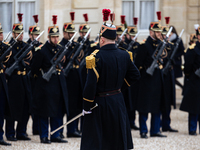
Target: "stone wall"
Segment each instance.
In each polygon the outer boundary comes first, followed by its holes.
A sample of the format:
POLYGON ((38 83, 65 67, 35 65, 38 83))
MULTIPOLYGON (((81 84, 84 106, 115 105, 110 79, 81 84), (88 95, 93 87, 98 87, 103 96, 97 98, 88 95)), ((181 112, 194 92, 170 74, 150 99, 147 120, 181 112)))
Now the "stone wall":
MULTIPOLYGON (((52 25, 52 15, 58 15, 58 23, 61 33, 60 39, 62 36, 62 31, 63 23, 71 21, 69 13, 72 11, 75 11, 75 20, 74 22, 77 31, 80 24, 84 23, 83 13, 88 13, 89 22, 88 23, 92 29, 91 34, 91 38, 94 39, 99 31, 101 25, 103 20, 102 13, 102 9, 107 8, 112 9, 110 10, 116 14, 116 19, 114 23, 116 25, 120 24, 120 16, 122 12, 122 0, 108 0, 110 1, 104 0, 61 0, 57 1, 53 0, 40 0, 40 23, 41 29, 45 29, 45 33, 41 40, 44 41, 47 39, 47 29, 49 25, 52 25)), ((178 33, 180 33, 182 29, 186 29, 182 37, 184 43, 186 47, 188 46, 189 34, 194 33, 194 23, 200 23, 200 0, 159 0, 159 8, 162 12, 162 23, 164 26, 165 22, 164 16, 170 16, 171 20, 170 19, 170 23, 176 27, 178 33)))
MULTIPOLYGON (((40 39, 43 41, 47 40, 47 30, 49 25, 53 25, 52 22, 52 15, 58 15, 58 19, 57 24, 59 25, 60 33, 60 40, 62 37, 62 32, 63 24, 66 22, 71 22, 69 13, 72 11, 76 12, 75 13, 75 22, 74 20, 75 26, 75 28, 78 32, 78 28, 80 24, 85 23, 83 16, 84 13, 87 13, 89 21, 88 22, 92 29, 91 34, 91 38, 94 39, 99 31, 100 27, 103 22, 102 11, 102 9, 107 8, 108 8, 115 12, 116 16, 120 16, 121 14, 121 0, 110 0, 109 2, 106 0, 61 0, 57 1, 53 0, 40 0, 40 16, 39 14, 40 20, 40 25, 42 30, 46 30, 44 36, 40 39)), ((120 19, 121 18, 117 17, 116 18, 115 24, 120 24, 120 19)))

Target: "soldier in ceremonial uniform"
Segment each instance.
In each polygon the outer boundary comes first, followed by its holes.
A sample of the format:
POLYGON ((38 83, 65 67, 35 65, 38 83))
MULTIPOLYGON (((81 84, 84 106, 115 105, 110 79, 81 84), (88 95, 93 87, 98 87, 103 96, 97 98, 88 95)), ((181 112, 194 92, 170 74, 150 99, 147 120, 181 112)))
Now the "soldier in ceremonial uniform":
POLYGON ((189 40, 189 45, 191 45, 197 42, 198 40, 196 33, 192 33, 194 34, 190 34, 190 40, 189 38, 190 42, 189 40))
MULTIPOLYGON (((71 119, 79 113, 81 112, 82 104, 82 91, 81 78, 79 70, 79 64, 76 63, 80 63, 79 62, 77 58, 76 61, 74 61, 73 65, 69 72, 69 73, 66 78, 66 81, 68 89, 69 107, 69 114, 67 114, 67 120, 69 120, 71 119)), ((74 12, 71 12, 70 14, 72 22, 68 23, 64 23, 63 30, 63 36, 64 36, 61 42, 59 43, 63 46, 65 46, 74 34, 75 32, 75 27, 73 23, 74 19, 74 12)), ((67 128, 67 137, 81 137, 81 134, 77 131, 78 127, 78 120, 76 120, 68 125, 67 128)), ((73 49, 78 47, 79 45, 78 43, 73 41, 71 45, 68 49, 68 53, 66 55, 66 59, 67 59, 64 66, 66 66, 70 59, 73 55, 71 52, 73 51, 73 49)), ((61 134, 62 136, 63 129, 61 130, 61 134)), ((81 55, 83 54, 80 54, 81 58, 82 57, 81 55)))
POLYGON ((183 98, 180 108, 180 110, 185 111, 189 113, 188 122, 189 135, 197 135, 196 133, 198 117, 200 113, 200 105, 199 101, 200 97, 199 93, 200 87, 200 79, 195 73, 196 70, 200 68, 200 27, 198 26, 196 26, 196 33, 198 40, 195 44, 194 42, 191 46, 190 45, 184 57, 185 61, 184 67, 185 79, 183 98))
MULTIPOLYGON (((121 25, 117 26, 116 27, 116 32, 117 36, 116 39, 116 43, 118 41, 120 36, 121 36, 125 29, 125 15, 121 15, 120 18, 121 16, 121 25)), ((125 34, 124 34, 120 43, 119 42, 118 48, 123 49, 127 49, 128 47, 128 46, 125 42, 125 34)))
MULTIPOLYGON (((136 105, 137 97, 138 93, 139 81, 138 81, 130 87, 130 98, 129 102, 131 102, 127 105, 129 105, 129 110, 127 106, 128 112, 128 114, 130 122, 130 127, 135 130, 139 130, 140 129, 136 126, 135 122, 135 118, 136 114, 135 115, 136 109, 136 105)), ((134 26, 130 26, 126 27, 128 28, 126 36, 126 40, 125 41, 129 48, 129 45, 138 32, 137 28, 137 24, 138 18, 133 18, 134 24, 134 26)), ((134 62, 135 58, 139 45, 139 44, 136 40, 135 42, 130 50, 128 48, 128 50, 132 52, 133 60, 134 62)), ((125 94, 124 97, 125 99, 125 94)))
MULTIPOLYGON (((175 80, 173 66, 170 66, 170 68, 167 74, 163 74, 164 80, 164 88, 166 103, 166 110, 162 111, 162 119, 161 124, 163 133, 165 131, 173 132, 177 132, 179 131, 174 129, 170 127, 171 120, 170 115, 171 111, 171 107, 172 105, 175 109, 176 107, 175 90, 175 80)), ((174 44, 169 41, 169 39, 168 38, 168 42, 164 50, 164 54, 163 61, 164 62, 163 66, 165 67, 166 64, 170 58, 171 55, 174 47, 174 44)), ((167 26, 162 26, 162 36, 161 40, 163 40, 165 39, 167 34, 169 30, 169 23, 170 17, 165 17, 167 26)))
MULTIPOLYGON (((36 24, 36 25, 31 26, 29 27, 30 37, 28 41, 27 42, 28 44, 32 44, 30 43, 35 40, 40 33, 41 33, 40 28, 38 25, 38 15, 34 15, 33 17, 36 24)), ((32 115, 33 122, 32 127, 32 131, 33 135, 39 135, 39 119, 37 115, 32 115)), ((36 80, 37 78, 33 76, 30 77, 31 85, 31 89, 33 95, 33 91, 35 86, 36 80)), ((32 50, 33 56, 34 58, 35 52, 40 45, 42 45, 42 43, 38 41, 41 39, 38 39, 38 40, 35 44, 32 50)))
MULTIPOLYGON (((108 17, 104 17, 104 23, 101 27, 100 32, 100 37, 99 42, 100 46, 100 50, 95 50, 90 56, 86 57, 86 66, 88 70, 87 78, 83 94, 83 113, 85 114, 84 119, 82 136, 81 143, 81 150, 102 150, 109 149, 122 150, 132 149, 133 146, 130 127, 127 113, 126 108, 121 90, 123 83, 125 87, 130 86, 134 82, 139 79, 140 75, 138 70, 132 62, 129 55, 126 51, 119 50, 115 45, 116 33, 116 27, 111 24, 107 24, 108 17), (90 110, 95 104, 96 103, 99 105, 91 113, 90 110)), ((110 10, 104 9, 102 13, 109 15, 110 10)))
MULTIPOLYGON (((84 55, 83 59, 80 61, 84 60, 82 61, 86 60, 84 58, 85 57, 91 54, 97 47, 97 43, 94 43, 94 41, 90 40, 90 34, 89 34, 85 43, 84 44, 83 49, 84 55)), ((81 24, 79 27, 79 31, 80 35, 78 39, 79 44, 80 43, 90 28, 91 27, 87 24, 88 20, 88 16, 87 14, 83 14, 84 18, 86 22, 85 24, 81 24)), ((82 86, 84 87, 86 81, 87 71, 84 63, 83 66, 80 66, 82 79, 82 86)))
MULTIPOLYGON (((26 134, 27 125, 29 117, 29 105, 31 100, 31 96, 30 81, 27 75, 27 71, 29 67, 30 63, 30 59, 32 58, 32 54, 33 53, 29 52, 22 62, 19 63, 19 65, 9 77, 7 74, 7 80, 9 97, 11 110, 12 114, 12 118, 7 118, 6 121, 6 134, 7 140, 11 141, 24 140, 31 140, 26 134), (16 131, 15 128, 15 121, 18 121, 16 131)), ((15 61, 15 56, 19 57, 22 53, 28 47, 27 43, 23 42, 23 34, 17 39, 17 43, 12 47, 12 54, 7 64, 7 67, 10 67, 15 61)), ((14 38, 15 38, 23 31, 22 16, 24 14, 18 14, 18 16, 20 23, 13 24, 13 34, 12 32, 13 37, 10 42, 11 43, 13 42, 14 38)))
MULTIPOLYGON (((148 113, 151 113, 151 123, 150 136, 153 137, 165 137, 167 136, 161 134, 160 131, 160 114, 163 107, 165 107, 163 100, 164 100, 164 96, 163 85, 164 87, 162 72, 162 65, 159 63, 152 76, 146 73, 146 71, 151 65, 153 61, 152 55, 153 55, 157 47, 161 41, 159 40, 161 37, 161 24, 158 22, 151 22, 149 27, 149 31, 150 35, 145 42, 141 43, 135 59, 135 65, 139 68, 141 73, 141 77, 140 81, 139 88, 137 103, 137 109, 139 112, 139 116, 140 132, 141 138, 148 138, 147 135, 148 130, 147 127, 146 122, 148 118, 148 113)), ((157 17, 159 21, 161 17, 157 17)))
MULTIPOLYGON (((175 77, 175 84, 176 84, 182 88, 183 88, 183 84, 182 86, 181 83, 176 79, 181 77, 183 76, 182 73, 182 67, 181 69, 182 63, 182 57, 184 54, 184 50, 185 50, 182 40, 181 41, 179 44, 179 46, 175 56, 174 59, 175 64, 173 65, 175 77)), ((175 44, 176 43, 178 39, 178 35, 176 30, 174 26, 171 26, 169 27, 173 27, 172 34, 170 37, 170 41, 175 44)))
MULTIPOLYGON (((39 115, 40 137, 41 143, 51 144, 51 142, 66 143, 67 141, 61 139, 60 135, 58 131, 52 135, 50 140, 48 139, 48 135, 49 119, 50 121, 51 131, 57 129, 60 125, 60 120, 63 114, 67 112, 68 105, 67 88, 65 79, 64 75, 58 65, 55 71, 48 82, 42 78, 43 74, 48 71, 51 66, 52 66, 51 61, 56 53, 60 53, 60 48, 62 52, 62 46, 58 45, 59 35, 59 28, 60 27, 56 26, 57 16, 53 16, 53 22, 54 26, 48 26, 48 41, 44 45, 37 49, 33 58, 31 68, 32 75, 37 77, 34 90, 33 98, 33 102, 31 112, 35 115, 39 115)), ((63 60, 64 62, 64 57, 63 60)))
MULTIPOLYGON (((0 145, 4 145, 8 146, 11 145, 11 144, 4 141, 3 139, 4 129, 3 131, 4 120, 5 116, 9 116, 11 115, 10 110, 9 104, 8 89, 5 77, 5 74, 3 69, 1 66, 0 71, 0 79, 1 77, 0 84, 0 145)), ((1 57, 3 53, 7 50, 8 46, 8 45, 2 42, 3 40, 3 30, 1 24, 0 25, 0 57, 1 57)), ((10 54, 7 56, 6 57, 4 61, 2 62, 0 62, 1 64, 5 64, 8 60, 11 54, 11 51, 10 54)))

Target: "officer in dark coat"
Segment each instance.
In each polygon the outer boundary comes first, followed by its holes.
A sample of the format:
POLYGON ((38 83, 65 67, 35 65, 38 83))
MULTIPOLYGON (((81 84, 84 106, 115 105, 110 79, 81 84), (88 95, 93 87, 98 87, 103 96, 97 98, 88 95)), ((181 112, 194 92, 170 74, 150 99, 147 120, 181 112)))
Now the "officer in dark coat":
MULTIPOLYGON (((173 66, 174 70, 175 77, 176 81, 175 79, 175 84, 176 84, 182 88, 184 87, 179 83, 180 82, 176 79, 181 77, 183 76, 182 73, 182 67, 181 69, 182 63, 182 58, 181 58, 184 54, 184 50, 185 50, 182 40, 181 41, 179 44, 179 46, 175 56, 174 61, 175 62, 173 66)), ((173 33, 170 38, 170 41, 175 44, 176 43, 178 39, 178 35, 176 30, 174 26, 169 26, 172 27, 173 27, 172 33, 173 33)))
MULTIPOLYGON (((66 82, 68 89, 69 107, 69 114, 67 114, 67 119, 68 121, 81 112, 82 104, 82 93, 81 76, 79 70, 79 62, 81 62, 77 59, 76 59, 73 64, 72 68, 70 68, 70 70, 66 78, 66 82)), ((63 46, 65 46, 74 34, 75 32, 75 28, 73 23, 71 22, 69 23, 64 23, 63 30, 63 34, 64 36, 61 42, 59 43, 63 46)), ((70 123, 67 127, 67 137, 81 137, 81 134, 77 131, 78 127, 78 120, 73 121, 75 122, 70 123)), ((68 49, 68 53, 66 55, 66 61, 64 65, 64 67, 66 66, 70 59, 73 55, 72 53, 73 49, 78 47, 79 45, 78 43, 73 41, 71 45, 68 49)), ((79 54, 80 58, 84 55, 83 50, 80 55, 79 54)), ((62 134, 63 130, 63 128, 61 131, 62 134)))
MULTIPOLYGON (((170 66, 170 68, 167 74, 165 75, 164 73, 164 88, 166 104, 166 110, 162 111, 162 122, 161 120, 162 131, 177 132, 179 131, 174 129, 170 127, 171 120, 170 116, 171 110, 171 106, 175 106, 173 107, 176 108, 175 89, 175 80, 173 66, 170 66)), ((164 68, 166 64, 170 58, 171 55, 173 50, 173 44, 174 43, 168 42, 164 50, 164 52, 166 56, 167 57, 163 58, 164 66, 163 64, 164 68)), ((162 29, 162 34, 161 38, 163 41, 166 37, 167 32, 168 34, 169 28, 168 26, 167 26, 163 26, 162 29)))
MULTIPOLYGON (((4 145, 8 146, 11 145, 11 144, 4 141, 3 139, 4 129, 3 131, 4 120, 5 116, 9 116, 11 115, 9 105, 8 89, 7 85, 3 68, 1 66, 0 71, 0 145, 4 145)), ((1 57, 3 53, 7 50, 8 46, 8 45, 2 42, 3 40, 3 30, 1 24, 0 27, 0 57, 1 57)), ((11 51, 10 54, 6 56, 5 60, 2 62, 0 62, 1 64, 5 64, 8 61, 11 54, 11 51)))
MULTIPOLYGON (((29 37, 30 37, 28 41, 27 42, 28 44, 32 44, 30 43, 35 40, 40 33, 41 33, 40 28, 38 25, 38 15, 34 15, 33 17, 36 24, 37 25, 30 26, 29 29, 29 37)), ((39 117, 36 115, 32 115, 33 122, 32 127, 32 131, 33 135, 39 135, 39 117)), ((31 76, 30 77, 31 86, 32 96, 33 94, 33 89, 34 89, 37 77, 31 76)), ((35 53, 40 45, 42 45, 42 44, 39 40, 41 39, 38 39, 37 43, 36 41, 32 50, 33 55, 34 57, 35 53)), ((31 62, 32 64, 32 61, 31 62)))
MULTIPOLYGON (((128 114, 130 123, 130 127, 135 130, 139 130, 139 126, 138 128, 135 123, 136 110, 136 106, 138 91, 139 83, 139 79, 137 82, 132 85, 131 84, 130 91, 130 103, 129 105, 130 109, 128 109, 128 114)), ((136 26, 130 26, 126 27, 128 28, 126 36, 125 42, 128 46, 129 48, 129 45, 138 32, 137 27, 137 18, 134 18, 134 25, 136 26)), ((139 44, 136 40, 135 42, 131 48, 130 50, 128 49, 126 49, 130 51, 132 52, 133 60, 134 62, 135 58, 136 54, 137 56, 137 52, 139 45, 139 44)))
POLYGON ((200 87, 200 79, 195 73, 196 70, 200 68, 200 28, 199 26, 196 32, 198 40, 198 41, 190 46, 187 51, 184 58, 185 59, 184 70, 186 80, 185 78, 185 80, 183 98, 180 108, 180 110, 188 112, 189 114, 188 124, 189 128, 189 135, 197 135, 196 133, 198 117, 200 113, 200 105, 199 101, 200 97, 199 93, 200 87))
MULTIPOLYGON (((55 73, 54 72, 48 82, 42 78, 42 75, 49 70, 49 68, 52 66, 51 61, 56 53, 60 53, 60 49, 63 47, 58 45, 59 33, 59 29, 56 25, 57 16, 53 16, 53 20, 54 26, 50 26, 48 29, 48 41, 35 52, 35 56, 33 58, 31 69, 33 76, 38 76, 35 85, 34 92, 33 96, 32 113, 39 116, 40 136, 41 143, 46 143, 48 144, 52 142, 66 143, 67 141, 61 139, 60 135, 58 131, 51 135, 51 140, 48 139, 48 134, 49 118, 50 120, 51 132, 60 126, 60 121, 62 114, 67 112, 68 105, 67 88, 65 78, 63 73, 59 67, 57 66, 55 73)), ((63 60, 64 62, 64 57, 63 60)))
POLYGON ((148 138, 146 134, 147 134, 148 130, 146 125, 146 121, 148 118, 148 113, 151 113, 151 125, 150 136, 153 137, 157 136, 158 137, 167 137, 160 133, 160 115, 162 108, 166 106, 163 104, 164 96, 163 86, 164 86, 163 78, 162 74, 162 70, 161 70, 163 66, 159 63, 152 76, 146 73, 147 67, 148 69, 151 65, 153 61, 152 55, 153 55, 157 47, 160 42, 161 31, 161 26, 159 22, 151 22, 151 23, 149 27, 150 35, 145 42, 141 43, 135 59, 135 65, 139 68, 141 73, 141 77, 140 81, 139 88, 137 103, 137 109, 139 112, 139 116, 140 132, 141 138, 148 138))
POLYGON ((83 113, 86 114, 84 117, 83 129, 81 143, 81 150, 91 150, 116 149, 125 150, 132 149, 133 146, 130 127, 127 113, 126 108, 121 90, 123 83, 129 86, 134 82, 139 79, 140 75, 138 70, 132 62, 128 53, 128 52, 120 50, 115 46, 116 31, 116 27, 113 25, 104 23, 101 27, 100 34, 99 45, 100 43, 100 50, 94 51, 91 55, 86 58, 86 65, 88 72, 86 83, 83 94, 83 113), (88 114, 90 110, 95 104, 96 103, 99 105, 92 112, 91 114, 88 114))
MULTIPOLYGON (((7 80, 9 96, 10 103, 12 115, 12 118, 7 118, 6 121, 6 134, 7 140, 13 141, 22 140, 31 140, 26 134, 27 125, 29 117, 29 107, 31 99, 31 95, 30 82, 27 73, 28 68, 29 70, 30 60, 32 57, 32 52, 29 52, 22 62, 19 63, 19 65, 9 77, 7 74, 7 80), (18 121, 16 131, 15 128, 15 121, 18 121), (16 139, 15 137, 16 134, 16 139)), ((22 53, 24 51, 25 51, 28 46, 28 44, 22 41, 23 39, 23 34, 17 39, 17 43, 12 47, 12 54, 7 64, 7 67, 10 67, 15 61, 15 57, 19 57, 22 53)), ((23 25, 22 23, 17 23, 13 25, 13 37, 10 42, 10 43, 23 31, 23 25)), ((19 18, 18 16, 20 22, 22 21, 22 14, 18 14, 19 18)))

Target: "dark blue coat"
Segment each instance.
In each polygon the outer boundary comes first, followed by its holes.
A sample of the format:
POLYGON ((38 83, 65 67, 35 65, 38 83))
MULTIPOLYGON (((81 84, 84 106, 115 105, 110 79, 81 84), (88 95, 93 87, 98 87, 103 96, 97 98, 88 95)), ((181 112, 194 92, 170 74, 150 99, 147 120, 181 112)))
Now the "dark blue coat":
MULTIPOLYGON (((164 86, 165 98, 166 102, 165 105, 167 110, 171 109, 171 106, 174 106, 175 109, 176 107, 175 90, 175 79, 173 66, 172 64, 167 74, 162 76, 164 76, 164 86)), ((168 43, 165 49, 165 53, 167 53, 165 58, 163 58, 164 63, 163 65, 165 68, 166 63, 168 62, 173 51, 173 44, 169 43, 168 43)))
POLYGON ((140 81, 139 88, 137 103, 137 110, 140 112, 147 113, 151 112, 152 113, 158 113, 165 108, 164 88, 164 83, 163 79, 162 70, 156 68, 154 72, 153 76, 150 75, 146 73, 146 69, 150 67, 153 61, 153 60, 152 56, 157 47, 160 42, 159 40, 154 40, 149 36, 145 42, 139 46, 139 50, 138 51, 135 60, 135 65, 139 68, 141 73, 141 77, 140 81))
POLYGON ((200 68, 200 43, 196 41, 196 45, 191 45, 191 47, 189 47, 185 55, 185 62, 184 66, 185 80, 183 98, 180 108, 180 110, 188 112, 194 114, 200 114, 200 93, 199 95, 200 87, 200 79, 196 74, 195 76, 195 71, 200 68))
MULTIPOLYGON (((184 54, 184 50, 185 50, 182 40, 181 41, 179 44, 179 46, 174 58, 175 64, 173 66, 174 70, 175 78, 178 78, 183 76, 182 73, 181 64, 182 66, 182 58, 181 58, 184 54)), ((175 44, 177 42, 178 38, 178 37, 171 42, 175 44)))
POLYGON ((138 70, 132 62, 131 62, 129 54, 125 51, 117 49, 115 44, 109 44, 100 48, 99 52, 95 55, 96 65, 96 69, 99 75, 98 79, 93 69, 88 69, 88 73, 86 83, 83 94, 84 104, 84 109, 88 110, 96 103, 98 103, 98 107, 94 109, 90 115, 86 115, 84 118, 81 146, 81 150, 88 150, 117 149, 121 149, 125 150, 134 148, 133 147, 128 117, 124 100, 122 93, 115 94, 107 96, 99 97, 98 94, 104 92, 114 91, 122 88, 125 83, 125 78, 127 82, 126 86, 130 85, 139 79, 140 75, 138 70))
MULTIPOLYGON (((6 73, 2 72, 0 72, 0 91, 2 91, 2 89, 6 96, 5 99, 5 109, 4 107, 5 113, 3 114, 7 117, 11 117, 10 103, 9 100, 8 91, 8 87, 6 81, 5 74, 6 73)), ((7 50, 8 46, 9 45, 4 44, 6 43, 0 42, 0 57, 1 57, 3 53, 7 50)), ((2 62, 3 66, 6 62, 4 62, 9 60, 9 57, 8 57, 2 62)), ((2 71, 2 69, 0 66, 1 71, 2 71)), ((0 105, 2 105, 1 103, 0 105)))
MULTIPOLYGON (((66 83, 68 88, 68 92, 69 110, 69 114, 72 113, 78 113, 82 111, 82 81, 81 75, 79 69, 79 64, 77 64, 74 61, 74 63, 68 74, 66 78, 66 83)), ((73 41, 73 42, 70 47, 69 46, 68 53, 66 55, 67 60, 66 61, 64 65, 64 67, 66 66, 68 62, 70 57, 71 57, 70 52, 76 47, 77 43, 73 41)), ((68 40, 67 40, 63 38, 61 42, 59 43, 63 46, 67 44, 68 40)), ((79 63, 79 61, 75 61, 77 62, 79 63)))
POLYGON ((37 50, 34 57, 32 62, 31 69, 32 74, 33 74, 37 75, 37 79, 35 85, 35 87, 33 93, 33 102, 31 111, 32 113, 40 116, 49 117, 56 117, 61 111, 65 112, 68 111, 68 96, 66 82, 65 77, 62 71, 60 72, 56 71, 56 73, 52 75, 49 81, 50 82, 48 82, 42 78, 42 72, 44 73, 48 71, 51 66, 52 65, 50 61, 54 56, 62 47, 58 45, 55 46, 51 45, 48 41, 40 48, 42 49, 37 50))
MULTIPOLYGON (((32 54, 30 54, 24 59, 25 65, 25 66, 21 63, 19 63, 19 67, 10 75, 12 76, 7 76, 8 91, 9 95, 10 106, 12 114, 12 119, 17 120, 17 121, 21 120, 23 114, 24 106, 25 103, 29 103, 30 105, 31 97, 30 81, 27 75, 18 75, 17 72, 19 71, 24 72, 25 70, 26 74, 28 69, 29 69, 30 59, 32 54)), ((14 57, 23 47, 27 47, 24 49, 25 51, 28 46, 29 45, 22 41, 23 42, 17 42, 12 48, 12 54, 8 62, 7 63, 7 67, 10 67, 15 61, 14 57)), ((10 43, 11 43, 13 39, 11 39, 10 43)))

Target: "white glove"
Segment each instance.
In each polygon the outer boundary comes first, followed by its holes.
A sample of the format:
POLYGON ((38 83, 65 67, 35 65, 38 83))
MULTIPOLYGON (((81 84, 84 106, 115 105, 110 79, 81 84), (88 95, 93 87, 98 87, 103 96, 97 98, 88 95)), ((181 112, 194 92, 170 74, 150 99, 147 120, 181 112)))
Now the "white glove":
POLYGON ((84 108, 82 112, 83 116, 86 114, 91 114, 93 112, 91 111, 85 111, 84 108))

